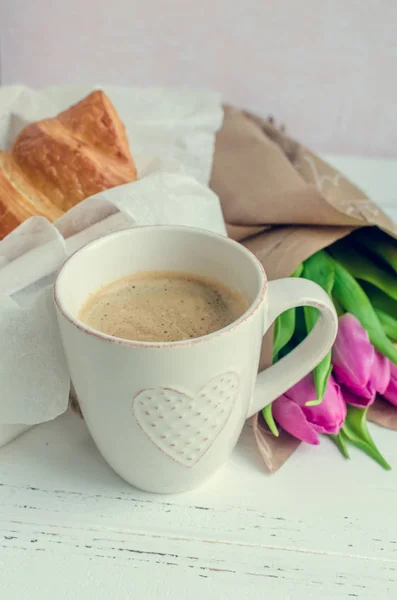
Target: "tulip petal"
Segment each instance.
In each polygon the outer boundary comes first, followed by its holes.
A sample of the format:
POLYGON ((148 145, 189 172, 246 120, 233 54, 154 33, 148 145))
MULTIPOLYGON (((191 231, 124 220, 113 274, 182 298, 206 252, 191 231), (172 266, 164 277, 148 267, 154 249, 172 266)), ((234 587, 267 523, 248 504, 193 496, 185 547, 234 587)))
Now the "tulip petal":
POLYGON ((319 444, 319 437, 315 430, 307 420, 300 406, 286 396, 281 396, 273 402, 273 415, 283 429, 295 437, 310 444, 317 445, 319 444))
POLYGON ((383 395, 386 400, 392 404, 397 407, 397 366, 392 363, 390 364, 391 374, 389 384, 383 395))
POLYGON ((369 389, 382 394, 385 392, 389 384, 391 375, 391 363, 388 358, 387 358, 379 352, 377 350, 375 353, 375 358, 368 387, 369 389))
POLYGON ((335 381, 332 375, 329 377, 324 397, 321 404, 312 406, 307 406, 307 402, 315 398, 315 388, 312 374, 308 374, 285 393, 285 397, 292 401, 302 409, 302 412, 306 419, 315 431, 319 433, 336 434, 340 431, 346 416, 346 404, 341 394, 339 386, 335 381))
POLYGON ((332 360, 334 368, 334 374, 338 383, 342 383, 358 394, 371 398, 371 393, 367 387, 371 374, 375 357, 375 347, 370 343, 368 333, 362 326, 356 317, 350 314, 346 314, 339 318, 339 327, 337 336, 332 353, 332 360))
POLYGON ((285 396, 294 401, 298 406, 304 407, 308 401, 316 399, 316 393, 314 383, 313 375, 310 373, 304 377, 285 393, 285 396))
POLYGON ((343 425, 346 417, 346 404, 344 400, 339 386, 331 375, 329 378, 323 400, 321 404, 317 406, 304 406, 302 409, 307 419, 318 433, 333 434, 337 434, 343 425))
POLYGON ((362 395, 357 394, 352 391, 348 388, 342 385, 341 390, 344 401, 348 404, 360 408, 365 408, 373 404, 375 400, 376 395, 376 391, 373 391, 371 398, 366 398, 362 395))

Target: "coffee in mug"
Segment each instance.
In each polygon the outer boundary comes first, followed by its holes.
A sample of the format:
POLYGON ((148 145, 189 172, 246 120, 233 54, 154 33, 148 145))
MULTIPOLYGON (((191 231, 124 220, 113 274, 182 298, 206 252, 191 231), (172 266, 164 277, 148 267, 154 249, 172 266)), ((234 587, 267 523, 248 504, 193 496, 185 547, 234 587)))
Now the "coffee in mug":
POLYGON ((90 296, 81 309, 79 315, 80 320, 93 329, 112 336, 130 340, 152 342, 171 342, 201 337, 222 329, 237 320, 249 307, 249 298, 241 292, 233 289, 213 278, 184 272, 170 271, 146 271, 136 273, 112 282, 104 286, 90 296))

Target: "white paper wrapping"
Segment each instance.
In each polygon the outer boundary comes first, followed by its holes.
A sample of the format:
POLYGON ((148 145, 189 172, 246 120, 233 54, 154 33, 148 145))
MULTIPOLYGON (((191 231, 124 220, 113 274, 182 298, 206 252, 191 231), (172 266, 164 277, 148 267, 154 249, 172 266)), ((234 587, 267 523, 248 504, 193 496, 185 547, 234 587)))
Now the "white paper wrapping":
MULTIPOLYGON (((35 217, 25 222, 0 243, 0 350, 2 359, 0 363, 0 446, 14 437, 28 426, 52 419, 66 411, 70 385, 69 376, 58 333, 52 296, 52 285, 55 273, 69 255, 87 242, 106 233, 128 227, 153 224, 178 224, 195 226, 226 234, 218 197, 207 187, 212 161, 215 131, 220 126, 222 115, 219 95, 205 92, 197 93, 174 90, 132 90, 104 86, 126 125, 139 175, 138 181, 92 196, 71 210, 53 225, 42 217, 35 217)), ((89 93, 90 88, 51 88, 42 94, 22 87, 0 88, 0 145, 8 147, 14 137, 27 122, 55 114, 89 93)))

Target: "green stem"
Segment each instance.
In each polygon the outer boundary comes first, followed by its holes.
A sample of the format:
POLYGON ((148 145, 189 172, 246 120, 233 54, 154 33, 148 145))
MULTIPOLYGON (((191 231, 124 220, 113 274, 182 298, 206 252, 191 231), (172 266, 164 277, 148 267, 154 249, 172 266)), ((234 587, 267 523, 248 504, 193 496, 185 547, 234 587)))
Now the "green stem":
POLYGON ((267 406, 263 408, 262 413, 265 420, 270 430, 273 434, 275 437, 279 437, 279 432, 276 424, 273 417, 272 410, 272 404, 268 404, 267 406))

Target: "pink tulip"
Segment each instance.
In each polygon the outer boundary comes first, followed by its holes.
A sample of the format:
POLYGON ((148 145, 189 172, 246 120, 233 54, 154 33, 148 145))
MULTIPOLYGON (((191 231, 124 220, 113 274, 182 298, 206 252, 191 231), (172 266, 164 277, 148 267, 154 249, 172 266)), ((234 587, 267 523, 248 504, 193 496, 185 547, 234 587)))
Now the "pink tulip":
POLYGON ((390 365, 391 375, 389 383, 388 388, 384 391, 383 395, 386 400, 392 404, 397 407, 397 366, 391 362, 390 365))
POLYGON ((342 393, 346 402, 355 406, 364 407, 371 405, 374 401, 377 392, 383 394, 389 385, 390 377, 390 361, 378 352, 371 343, 367 332, 362 326, 356 317, 350 314, 345 314, 339 320, 338 334, 332 352, 333 372, 336 380, 341 386, 342 393))
POLYGON ((391 361, 376 350, 375 353, 375 358, 369 384, 372 387, 380 394, 384 394, 389 385, 391 376, 391 361))
POLYGON ((327 387, 322 403, 316 406, 305 406, 306 402, 315 398, 316 394, 312 376, 310 373, 284 394, 273 402, 273 416, 284 429, 295 437, 310 444, 319 444, 318 433, 337 434, 342 426, 346 416, 346 405, 341 395, 339 386, 331 375, 328 382, 327 387))

